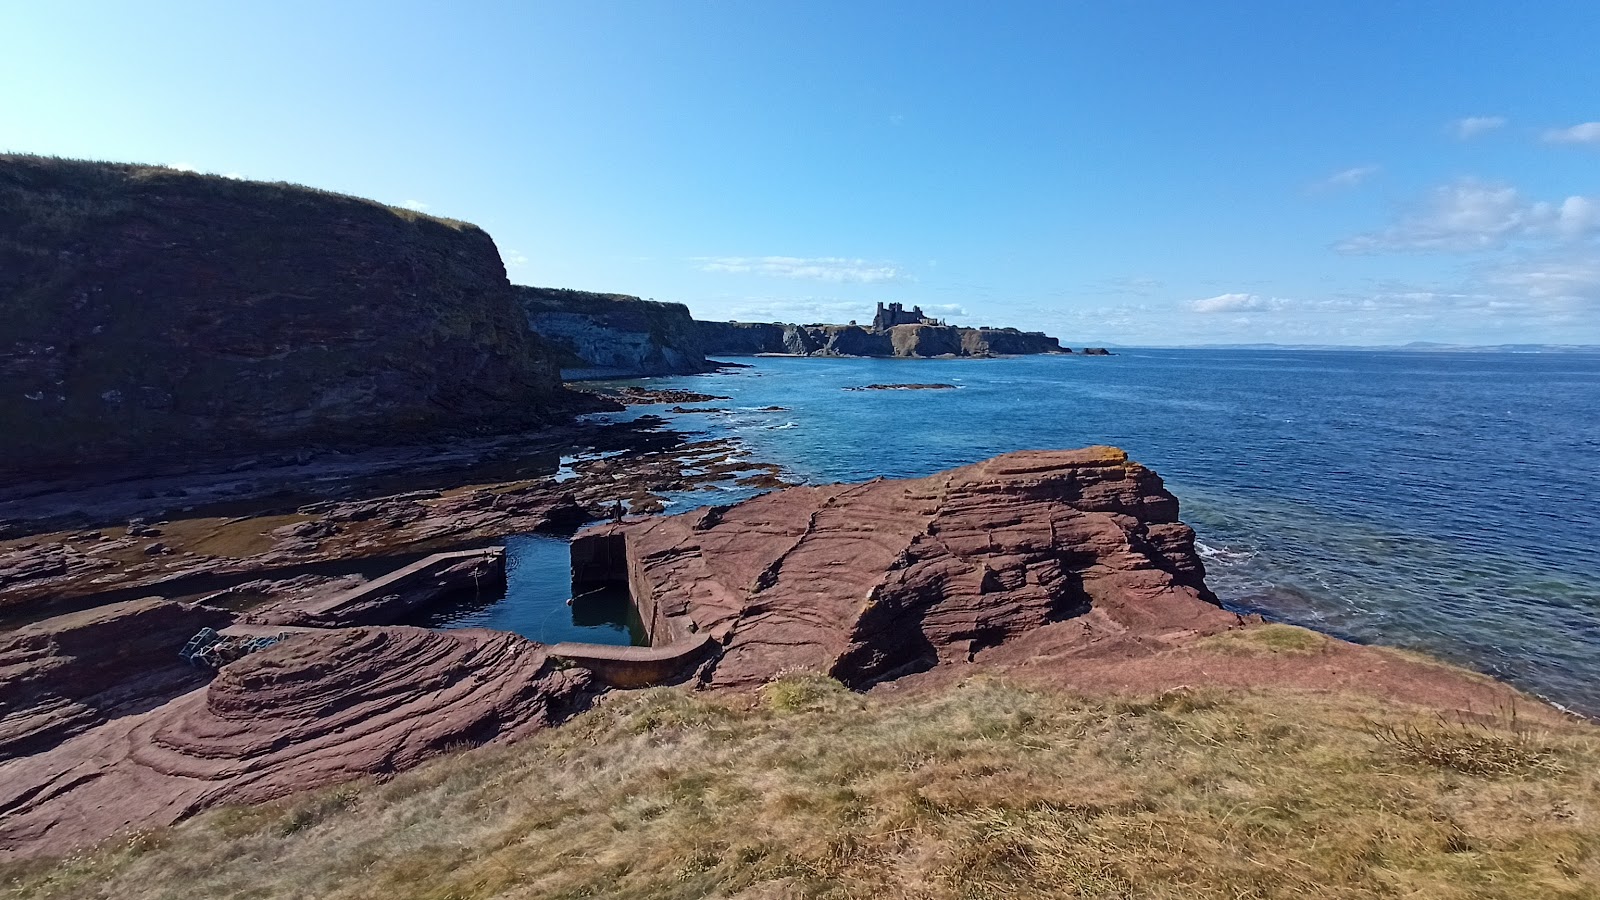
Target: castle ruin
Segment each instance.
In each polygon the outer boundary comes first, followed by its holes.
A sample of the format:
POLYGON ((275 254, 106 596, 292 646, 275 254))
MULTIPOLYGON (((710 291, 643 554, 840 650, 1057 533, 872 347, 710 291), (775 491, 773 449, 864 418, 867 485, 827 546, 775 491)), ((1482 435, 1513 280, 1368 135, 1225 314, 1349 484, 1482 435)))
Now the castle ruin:
POLYGON ((879 301, 872 327, 873 331, 886 331, 895 326, 908 324, 939 325, 944 323, 925 315, 919 306, 914 306, 909 312, 904 310, 902 304, 897 302, 886 305, 879 301))

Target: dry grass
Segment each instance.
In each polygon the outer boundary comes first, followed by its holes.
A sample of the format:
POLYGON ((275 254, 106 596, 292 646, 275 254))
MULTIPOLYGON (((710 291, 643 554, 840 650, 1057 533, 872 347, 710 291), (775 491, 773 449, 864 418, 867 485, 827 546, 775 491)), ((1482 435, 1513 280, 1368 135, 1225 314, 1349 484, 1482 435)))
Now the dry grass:
POLYGON ((1267 655, 1283 655, 1302 656, 1320 652, 1326 648, 1330 639, 1324 635, 1301 627, 1279 623, 1268 623, 1238 630, 1223 632, 1198 641, 1197 647, 1225 654, 1262 656, 1267 655))
POLYGON ((1183 690, 1148 698, 1088 699, 976 678, 936 695, 898 700, 854 695, 816 676, 789 676, 749 699, 659 689, 614 696, 568 725, 517 747, 464 751, 383 784, 350 785, 256 808, 226 809, 77 858, 10 869, 1 896, 23 898, 558 898, 825 897, 922 898, 1600 898, 1600 743, 1589 725, 1555 723, 1539 734, 1509 720, 1461 725, 1351 697, 1183 690))

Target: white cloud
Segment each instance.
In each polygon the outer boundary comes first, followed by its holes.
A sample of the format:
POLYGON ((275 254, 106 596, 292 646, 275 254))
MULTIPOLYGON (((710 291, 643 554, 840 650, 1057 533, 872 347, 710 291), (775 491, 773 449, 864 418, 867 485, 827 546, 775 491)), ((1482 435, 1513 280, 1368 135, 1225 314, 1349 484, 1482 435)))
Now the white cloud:
POLYGON ((429 208, 429 204, 415 199, 405 201, 402 205, 404 208, 419 212, 425 211, 429 208))
POLYGON ((1496 265, 1477 274, 1477 280, 1500 296, 1536 302, 1552 302, 1571 305, 1593 304, 1600 309, 1600 253, 1589 247, 1582 247, 1563 253, 1514 260, 1496 265))
POLYGON ((861 302, 822 297, 786 298, 766 298, 754 297, 719 305, 727 310, 725 318, 750 322, 774 322, 808 324, 815 323, 843 323, 851 320, 870 321, 874 310, 861 302))
POLYGON ((198 173, 199 169, 191 163, 186 162, 169 163, 166 167, 181 172, 198 173))
POLYGON ((1191 301, 1189 305, 1194 312, 1205 314, 1260 311, 1282 309, 1290 302, 1281 298, 1269 298, 1247 293, 1226 293, 1213 297, 1191 301))
POLYGON ((1451 129, 1459 139, 1467 140, 1502 127, 1508 123, 1507 118, 1500 116, 1472 116, 1455 120, 1451 125, 1451 129))
POLYGON ((508 250, 503 255, 503 260, 507 268, 520 268, 526 266, 529 261, 525 255, 519 251, 515 250, 508 250))
POLYGON ((761 257, 711 257, 695 259, 702 271, 724 273, 748 273, 774 277, 844 283, 877 283, 912 280, 894 264, 857 259, 834 257, 804 258, 776 256, 761 257))
POLYGON ((1562 201, 1528 201, 1513 187, 1468 178, 1436 188, 1388 228, 1351 237, 1334 245, 1343 253, 1370 253, 1400 251, 1463 252, 1499 249, 1514 241, 1554 239, 1577 240, 1600 230, 1600 201, 1582 196, 1571 196, 1562 201))
POLYGON ((1371 164, 1345 169, 1335 173, 1313 185, 1313 190, 1330 190, 1352 188, 1359 185, 1380 171, 1381 167, 1375 164, 1371 164))
POLYGON ((1567 144, 1591 144, 1600 146, 1600 122, 1588 122, 1561 129, 1554 129, 1546 131, 1543 135, 1545 142, 1567 144))

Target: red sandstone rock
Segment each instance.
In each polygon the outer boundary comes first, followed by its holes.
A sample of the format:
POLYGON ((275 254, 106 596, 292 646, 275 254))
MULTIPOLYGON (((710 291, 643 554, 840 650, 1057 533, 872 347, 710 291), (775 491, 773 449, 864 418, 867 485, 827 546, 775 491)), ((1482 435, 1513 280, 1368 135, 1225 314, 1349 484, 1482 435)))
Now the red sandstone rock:
POLYGON ((224 611, 148 597, 56 617, 0 634, 0 759, 37 752, 116 715, 147 709, 203 683, 203 675, 179 659, 178 652, 189 638, 204 627, 223 628, 233 618, 224 611))
POLYGON ((632 589, 655 644, 706 631, 723 644, 723 655, 707 677, 712 686, 753 684, 792 669, 821 670, 857 686, 942 662, 970 659, 983 649, 1040 629, 1060 629, 1083 654, 1111 645, 1164 649, 1193 636, 1237 626, 1240 618, 1221 609, 1204 583, 1204 567, 1194 551, 1192 530, 1178 521, 1178 503, 1155 474, 1113 447, 1015 453, 921 479, 791 488, 736 505, 591 529, 579 541, 624 536, 632 589))
POLYGON ((540 646, 512 634, 485 630, 429 631, 405 626, 330 630, 298 636, 226 666, 208 687, 192 691, 151 712, 119 718, 33 757, 0 763, 0 853, 24 856, 61 853, 107 838, 122 829, 165 825, 219 803, 265 801, 303 789, 405 769, 456 744, 510 741, 560 721, 587 706, 598 686, 586 670, 554 668, 540 646))

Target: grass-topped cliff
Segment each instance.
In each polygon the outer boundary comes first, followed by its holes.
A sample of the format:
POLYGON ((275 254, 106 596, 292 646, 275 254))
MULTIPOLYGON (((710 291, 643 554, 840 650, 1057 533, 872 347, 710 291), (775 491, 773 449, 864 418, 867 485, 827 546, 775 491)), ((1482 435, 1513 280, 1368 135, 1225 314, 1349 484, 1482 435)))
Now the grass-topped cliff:
MULTIPOLYGON (((1577 723, 1518 723, 1507 712, 1464 721, 1348 694, 1180 689, 1159 695, 1090 697, 986 677, 907 696, 856 695, 816 676, 789 676, 750 696, 659 690, 613 695, 597 709, 523 744, 454 754, 386 783, 349 784, 258 807, 219 809, 175 828, 135 835, 83 856, 0 868, 10 898, 448 898, 903 898, 909 900, 1058 897, 1111 898, 1590 898, 1600 895, 1600 748, 1593 727, 1577 723)), ((1280 652, 1271 642, 1248 652, 1280 652)))
POLYGON ((34 470, 100 462, 168 461, 185 456, 240 454, 284 446, 351 446, 538 425, 557 419, 568 404, 547 348, 525 329, 492 238, 475 226, 295 185, 257 183, 154 167, 8 155, 0 161, 0 470, 34 470))
POLYGON ((568 378, 645 376, 707 372, 713 368, 705 358, 696 324, 685 304, 644 300, 636 296, 565 289, 517 286, 513 289, 530 327, 559 350, 561 367, 568 378))

